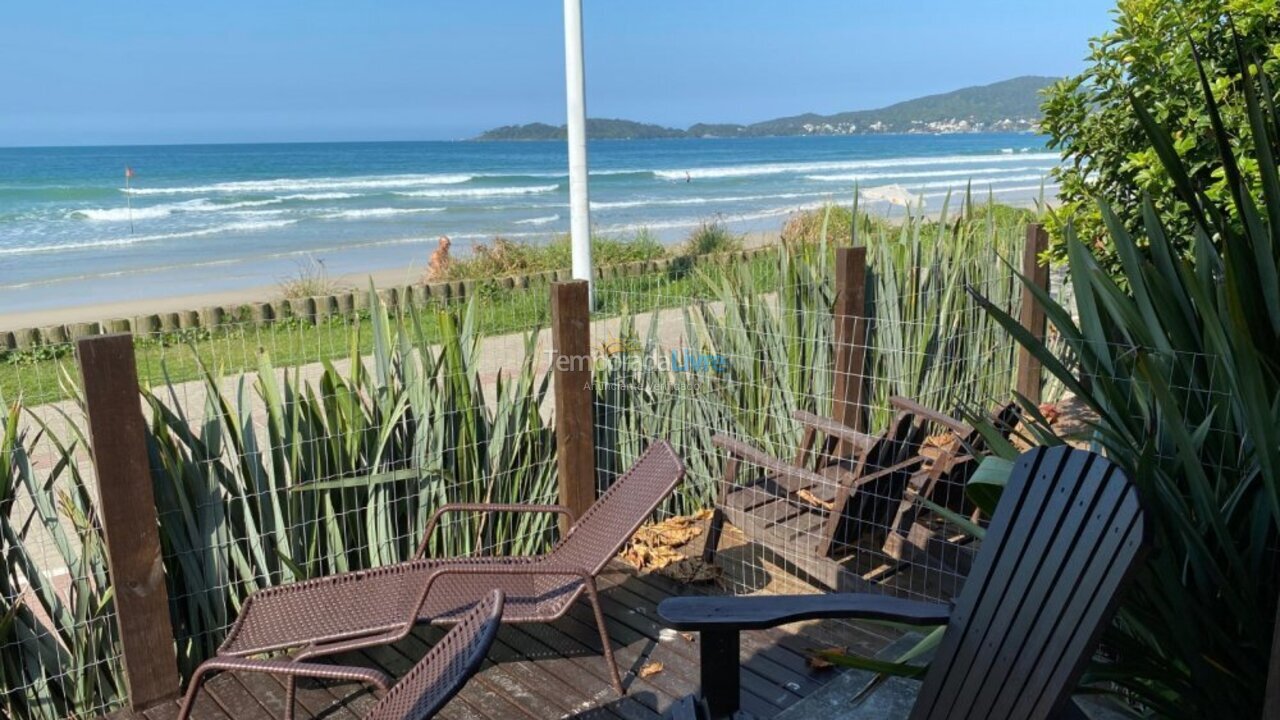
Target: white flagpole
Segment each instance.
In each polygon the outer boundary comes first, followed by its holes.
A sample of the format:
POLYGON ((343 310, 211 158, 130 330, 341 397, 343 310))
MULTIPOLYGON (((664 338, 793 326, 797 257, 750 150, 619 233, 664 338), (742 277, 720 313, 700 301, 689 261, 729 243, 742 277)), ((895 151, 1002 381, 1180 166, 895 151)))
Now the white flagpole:
POLYGON ((571 222, 572 274, 575 279, 587 280, 589 284, 589 297, 594 308, 593 270, 591 256, 586 125, 585 80, 581 0, 564 0, 565 51, 570 210, 571 222))

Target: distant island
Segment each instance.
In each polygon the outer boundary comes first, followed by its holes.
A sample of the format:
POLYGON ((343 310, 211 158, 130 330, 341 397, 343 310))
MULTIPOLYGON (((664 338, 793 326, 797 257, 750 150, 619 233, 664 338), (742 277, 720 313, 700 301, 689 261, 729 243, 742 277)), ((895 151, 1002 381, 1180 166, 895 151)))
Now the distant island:
MULTIPOLYGON (((805 114, 746 125, 726 123, 716 124, 698 123, 684 130, 620 119, 588 119, 588 137, 595 139, 722 138, 777 136, 814 136, 895 133, 1027 132, 1036 130, 1040 117, 1040 91, 1058 79, 1050 77, 1024 76, 988 85, 969 87, 897 103, 880 109, 845 112, 832 115, 805 114)), ((543 122, 499 127, 483 133, 476 139, 490 141, 565 140, 567 132, 565 126, 553 126, 543 122)))

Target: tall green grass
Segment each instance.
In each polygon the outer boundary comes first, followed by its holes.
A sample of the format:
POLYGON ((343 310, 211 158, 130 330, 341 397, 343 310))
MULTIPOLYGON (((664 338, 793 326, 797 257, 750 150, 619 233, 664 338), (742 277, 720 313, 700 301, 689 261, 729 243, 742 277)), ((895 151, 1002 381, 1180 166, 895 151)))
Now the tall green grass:
POLYGON ((899 394, 958 415, 1011 399, 1017 348, 998 321, 981 310, 964 288, 982 287, 993 304, 1016 316, 1020 306, 1021 285, 1006 260, 1020 255, 1030 213, 1008 213, 989 205, 976 205, 966 199, 953 217, 944 206, 940 219, 913 216, 895 224, 861 215, 846 238, 830 234, 840 208, 828 208, 816 214, 819 230, 814 242, 789 242, 778 248, 776 277, 765 282, 747 266, 698 272, 707 294, 682 310, 683 340, 689 350, 727 360, 723 373, 653 372, 672 348, 659 346, 653 323, 641 338, 633 321, 622 326, 627 352, 611 354, 596 372, 598 464, 606 478, 626 467, 639 452, 638 437, 671 437, 686 458, 690 479, 672 503, 672 511, 687 512, 708 506, 724 467, 710 437, 718 432, 731 432, 782 458, 792 455, 799 430, 791 416, 797 408, 827 415, 831 411, 833 354, 834 248, 850 242, 868 247, 870 325, 867 356, 870 427, 880 430, 888 421, 888 397, 899 394))

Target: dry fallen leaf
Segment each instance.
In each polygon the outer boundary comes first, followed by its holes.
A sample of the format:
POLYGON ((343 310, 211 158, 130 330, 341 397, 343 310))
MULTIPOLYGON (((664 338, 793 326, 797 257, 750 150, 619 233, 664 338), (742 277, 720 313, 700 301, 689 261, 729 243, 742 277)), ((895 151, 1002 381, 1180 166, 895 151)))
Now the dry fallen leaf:
POLYGON ((643 678, 647 678, 660 673, 664 671, 664 665, 660 662, 650 662, 641 667, 638 673, 638 677, 643 678))
POLYGON ((642 572, 660 570, 685 560, 687 556, 674 549, 684 545, 702 534, 703 528, 699 525, 711 516, 711 511, 703 510, 692 515, 672 517, 661 522, 648 524, 638 530, 622 553, 622 558, 642 572))
POLYGON ((957 444, 959 440, 954 433, 947 432, 937 435, 931 436, 925 439, 923 445, 926 447, 933 447, 945 449, 950 449, 957 444))
POLYGON ((807 664, 810 669, 821 670, 830 669, 834 666, 823 654, 843 654, 847 653, 847 648, 842 646, 832 646, 811 652, 807 659, 807 664))
POLYGON ((830 501, 825 501, 815 495, 809 489, 800 489, 796 494, 801 500, 807 503, 830 511, 834 510, 834 502, 830 501))

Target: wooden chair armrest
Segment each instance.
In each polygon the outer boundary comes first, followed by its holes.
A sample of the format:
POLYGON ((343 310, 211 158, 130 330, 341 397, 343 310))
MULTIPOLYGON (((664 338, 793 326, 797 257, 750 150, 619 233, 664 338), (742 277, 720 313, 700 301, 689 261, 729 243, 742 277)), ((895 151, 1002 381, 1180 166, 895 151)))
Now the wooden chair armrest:
POLYGON ((882 477, 893 474, 922 463, 926 458, 923 456, 918 455, 907 460, 889 467, 878 470, 874 472, 861 475, 854 482, 854 487, 859 487, 867 483, 882 477))
POLYGON ((966 435, 973 430, 969 425, 960 420, 928 408, 910 399, 898 396, 892 396, 889 403, 897 409, 907 412, 940 425, 962 436, 966 435))
MULTIPOLYGON (((778 475, 801 483, 805 486, 818 485, 831 485, 833 481, 809 470, 795 466, 787 462, 779 460, 735 438, 717 434, 711 439, 714 445, 737 457, 778 475)), ((786 483, 782 483, 789 491, 794 492, 799 488, 790 486, 786 483)))
POLYGON ((865 453, 876 442, 878 438, 854 430, 830 418, 825 418, 803 410, 795 410, 792 415, 795 420, 806 426, 819 430, 827 435, 836 437, 853 445, 859 454, 865 453))
POLYGON ((766 595, 741 597, 711 596, 676 597, 664 599, 658 606, 658 615, 663 624, 674 629, 687 631, 764 629, 804 620, 831 618, 878 620, 918 626, 944 625, 949 621, 951 605, 908 600, 885 595, 861 593, 807 595, 766 595))

